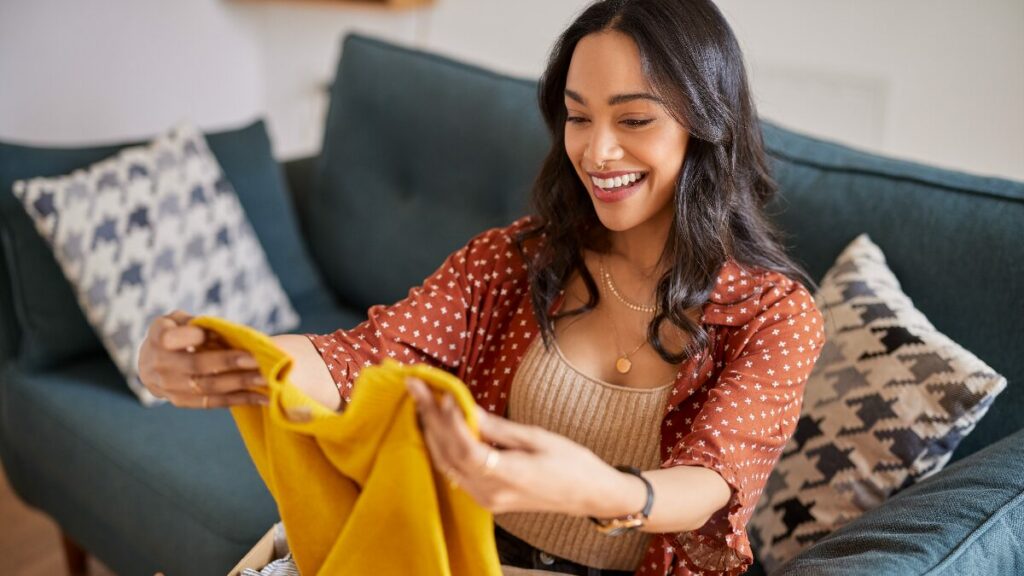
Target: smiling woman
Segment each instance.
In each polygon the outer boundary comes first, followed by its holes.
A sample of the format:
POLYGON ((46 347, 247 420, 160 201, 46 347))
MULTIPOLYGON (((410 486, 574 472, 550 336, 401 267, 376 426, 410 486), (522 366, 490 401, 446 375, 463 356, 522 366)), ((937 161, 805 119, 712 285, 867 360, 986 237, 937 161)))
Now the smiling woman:
MULTIPOLYGON (((565 150, 582 182, 593 194, 596 213, 606 228, 619 233, 634 229, 632 236, 669 229, 674 211, 672 200, 689 138, 687 130, 668 113, 644 76, 637 44, 626 34, 611 29, 583 37, 576 46, 566 78, 565 99, 566 111, 565 150)), ((659 256, 652 249, 646 256, 659 256)))
MULTIPOLYGON (((523 470, 511 450, 503 466, 514 487, 473 470, 491 454, 467 441, 439 417, 425 420, 438 464, 495 511, 504 561, 541 568, 546 554, 552 570, 579 573, 596 569, 627 570, 638 574, 741 573, 753 560, 744 528, 764 484, 797 420, 803 387, 823 344, 821 317, 804 285, 814 283, 786 254, 762 210, 774 191, 738 44, 717 8, 708 1, 622 1, 595 2, 564 32, 555 47, 539 87, 540 106, 554 141, 533 191, 535 217, 506 230, 528 272, 529 291, 531 323, 513 315, 512 326, 525 326, 526 341, 514 340, 515 373, 497 384, 502 398, 508 395, 507 418, 541 431, 526 450, 534 462, 523 470), (618 488, 579 448, 610 464, 641 467, 646 484, 621 474, 618 488)), ((434 410, 425 396, 422 411, 434 410)), ((485 278, 491 270, 470 271, 485 278)))
MULTIPOLYGON (((480 408, 480 439, 473 438, 450 402, 436 399, 420 382, 409 383, 433 466, 495 515, 497 550, 508 575, 526 569, 571 574, 741 574, 753 561, 745 526, 799 415, 803 387, 824 343, 821 315, 804 283, 814 284, 786 254, 762 210, 774 192, 738 44, 719 10, 708 0, 605 0, 590 5, 558 39, 539 86, 539 105, 553 142, 532 191, 534 215, 477 235, 397 304, 370 307, 367 320, 353 329, 274 340, 295 358, 296 384, 331 408, 347 408, 361 370, 386 358, 441 367, 463 379, 480 408)), ((180 349, 195 346, 203 356, 202 334, 184 333, 184 317, 158 319, 144 347, 146 386, 179 405, 196 406, 198 395, 220 394, 219 406, 241 385, 216 371, 240 360, 233 351, 201 362, 180 349), (208 365, 209 376, 194 372, 208 365)))

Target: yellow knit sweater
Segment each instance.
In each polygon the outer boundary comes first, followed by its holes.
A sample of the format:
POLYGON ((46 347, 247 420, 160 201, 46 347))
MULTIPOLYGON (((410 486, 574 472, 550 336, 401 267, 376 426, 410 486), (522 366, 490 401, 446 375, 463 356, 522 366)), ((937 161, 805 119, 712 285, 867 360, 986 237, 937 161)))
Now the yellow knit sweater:
POLYGON ((192 319, 191 323, 220 334, 230 346, 252 352, 268 385, 260 389, 270 398, 270 406, 235 406, 230 409, 258 472, 276 501, 295 561, 302 574, 402 576, 413 574, 448 576, 501 575, 490 513, 460 489, 451 489, 441 476, 435 474, 416 421, 415 408, 403 381, 408 374, 419 377, 437 392, 450 392, 465 414, 469 428, 478 435, 475 404, 467 387, 455 376, 427 365, 404 366, 387 358, 380 366, 362 369, 352 400, 343 413, 335 413, 310 398, 287 380, 293 360, 261 332, 208 315, 192 319))

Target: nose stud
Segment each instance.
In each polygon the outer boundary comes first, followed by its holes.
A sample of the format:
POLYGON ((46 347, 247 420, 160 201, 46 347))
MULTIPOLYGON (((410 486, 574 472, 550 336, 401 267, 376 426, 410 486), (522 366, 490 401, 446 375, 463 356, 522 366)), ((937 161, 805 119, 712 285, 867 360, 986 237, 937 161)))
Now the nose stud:
POLYGON ((597 165, 597 169, 602 172, 605 168, 605 162, 603 162, 597 165))

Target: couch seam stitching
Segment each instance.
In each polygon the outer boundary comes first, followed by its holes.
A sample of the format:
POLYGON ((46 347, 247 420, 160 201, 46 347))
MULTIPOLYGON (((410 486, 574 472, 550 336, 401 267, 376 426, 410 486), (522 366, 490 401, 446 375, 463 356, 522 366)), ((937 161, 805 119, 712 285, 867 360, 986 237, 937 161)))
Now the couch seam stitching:
POLYGON ((976 196, 999 200, 1016 204, 1024 204, 1024 199, 999 193, 979 189, 945 184, 918 177, 894 174, 884 171, 833 164, 810 160, 783 153, 773 146, 766 146, 767 153, 776 159, 794 164, 833 172, 869 176, 885 179, 912 183, 962 194, 969 196, 976 196))
POLYGON ((997 510, 990 514, 982 524, 976 528, 965 538, 960 542, 938 563, 922 575, 929 576, 933 574, 937 574, 939 570, 955 560, 971 545, 984 534, 990 530, 992 524, 1003 518, 1009 511, 1018 506, 1021 501, 1024 501, 1024 490, 1017 493, 1014 497, 1004 504, 997 510))

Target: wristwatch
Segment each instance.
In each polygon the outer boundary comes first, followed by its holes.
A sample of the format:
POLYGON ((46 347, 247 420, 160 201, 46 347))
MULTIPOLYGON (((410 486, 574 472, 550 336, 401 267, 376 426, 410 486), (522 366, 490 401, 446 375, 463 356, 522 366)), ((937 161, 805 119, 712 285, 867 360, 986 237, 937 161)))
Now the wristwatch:
POLYGON ((595 524, 598 531, 609 536, 616 536, 633 531, 645 525, 653 505, 654 497, 653 487, 649 481, 643 477, 639 469, 631 466, 615 466, 616 469, 622 472, 635 475, 644 482, 647 492, 646 504, 641 511, 610 519, 600 519, 590 516, 590 520, 595 524))

